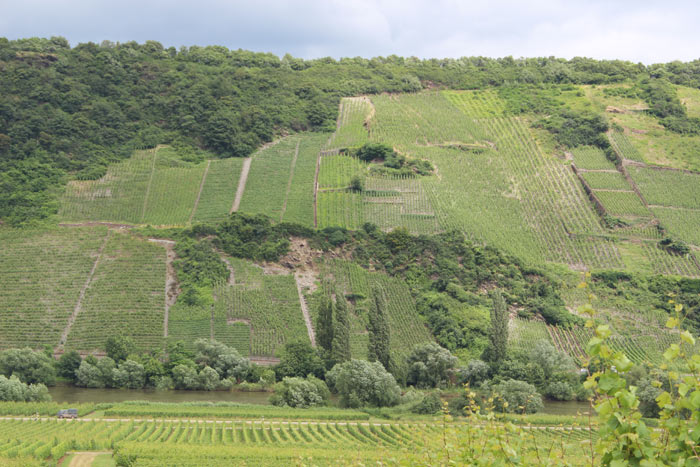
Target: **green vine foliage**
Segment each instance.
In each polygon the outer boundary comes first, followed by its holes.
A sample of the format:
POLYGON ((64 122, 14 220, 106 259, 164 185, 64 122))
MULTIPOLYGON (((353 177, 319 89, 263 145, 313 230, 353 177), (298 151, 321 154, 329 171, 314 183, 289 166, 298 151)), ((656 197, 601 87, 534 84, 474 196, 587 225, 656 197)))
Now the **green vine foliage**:
MULTIPOLYGON (((700 357, 695 346, 695 337, 687 330, 682 330, 683 305, 673 303, 677 316, 668 319, 666 326, 678 333, 678 343, 671 344, 664 354, 665 362, 659 368, 667 375, 668 381, 654 381, 653 385, 659 388, 670 388, 660 392, 656 400, 660 410, 658 426, 650 427, 642 418, 637 387, 628 384, 624 375, 633 369, 634 365, 623 352, 613 350, 609 344, 611 332, 606 324, 597 325, 594 337, 589 341, 587 351, 590 359, 588 364, 589 374, 584 386, 595 392, 594 407, 598 415, 599 430, 592 463, 597 454, 600 464, 614 466, 632 465, 649 466, 700 466, 700 451, 698 447, 700 436, 700 357)), ((591 316, 587 323, 587 327, 594 327, 594 310, 588 305, 579 310, 591 316)), ((579 286, 587 287, 585 281, 579 286)))

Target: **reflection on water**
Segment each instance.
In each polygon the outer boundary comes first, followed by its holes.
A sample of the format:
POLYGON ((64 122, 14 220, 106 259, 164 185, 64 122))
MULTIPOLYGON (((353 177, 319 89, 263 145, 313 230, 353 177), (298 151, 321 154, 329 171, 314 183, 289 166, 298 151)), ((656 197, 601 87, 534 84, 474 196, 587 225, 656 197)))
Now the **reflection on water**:
POLYGON ((58 386, 48 388, 54 401, 61 403, 95 403, 118 402, 134 400, 142 400, 156 402, 182 402, 205 401, 219 402, 223 401, 250 404, 258 404, 269 405, 268 400, 271 394, 265 392, 199 391, 167 390, 169 391, 118 389, 103 389, 81 388, 69 386, 58 386))
MULTIPOLYGON (((588 401, 553 401, 543 400, 544 408, 539 413, 558 415, 569 415, 586 414, 592 410, 588 401)), ((595 415, 594 410, 592 415, 595 415)))

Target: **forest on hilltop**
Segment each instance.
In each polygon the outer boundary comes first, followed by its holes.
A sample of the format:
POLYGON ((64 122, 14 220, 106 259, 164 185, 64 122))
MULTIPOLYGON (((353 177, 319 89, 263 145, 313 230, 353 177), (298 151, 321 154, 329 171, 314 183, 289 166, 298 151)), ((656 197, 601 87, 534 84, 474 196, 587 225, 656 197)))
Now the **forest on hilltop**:
MULTIPOLYGON (((600 61, 588 59, 466 57, 458 59, 426 59, 390 57, 301 60, 294 57, 227 49, 221 46, 166 48, 156 41, 117 43, 84 43, 71 47, 63 37, 0 40, 0 220, 15 225, 47 218, 58 210, 56 199, 67 179, 99 179, 110 164, 128 157, 134 149, 168 143, 182 148, 194 160, 203 159, 202 150, 224 157, 246 156, 276 136, 298 130, 332 130, 340 97, 388 92, 413 92, 436 86, 452 89, 470 89, 570 83, 599 84, 645 79, 661 83, 652 87, 647 94, 660 102, 668 98, 663 82, 700 87, 700 62, 663 64, 650 66, 621 61, 600 61)), ((679 131, 696 131, 695 127, 679 116, 677 105, 654 107, 679 131)))

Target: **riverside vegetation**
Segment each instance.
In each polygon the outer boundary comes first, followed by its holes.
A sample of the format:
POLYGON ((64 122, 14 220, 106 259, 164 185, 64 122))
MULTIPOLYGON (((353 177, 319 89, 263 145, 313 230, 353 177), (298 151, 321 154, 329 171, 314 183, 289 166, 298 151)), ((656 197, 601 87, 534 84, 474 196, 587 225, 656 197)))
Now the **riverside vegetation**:
POLYGON ((272 407, 222 403, 165 404, 140 402, 78 405, 81 421, 68 425, 56 420, 0 420, 0 461, 11 465, 52 464, 72 450, 111 450, 118 465, 255 463, 260 464, 435 464, 698 465, 698 362, 696 338, 700 324, 700 269, 697 232, 700 130, 697 63, 645 66, 616 61, 528 59, 417 60, 399 58, 302 60, 217 47, 165 49, 156 42, 69 46, 63 38, 0 41, 0 169, 0 401, 0 414, 13 417, 53 415, 61 406, 51 401, 46 386, 70 383, 81 387, 269 391, 272 407), (538 415, 545 401, 592 401, 588 417, 538 415))

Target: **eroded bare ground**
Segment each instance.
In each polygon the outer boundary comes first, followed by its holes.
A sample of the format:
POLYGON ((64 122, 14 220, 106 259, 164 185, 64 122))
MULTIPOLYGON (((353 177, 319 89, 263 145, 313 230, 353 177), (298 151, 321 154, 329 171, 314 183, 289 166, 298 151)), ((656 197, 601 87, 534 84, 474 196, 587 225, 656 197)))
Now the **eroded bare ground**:
POLYGON ((263 366, 272 366, 276 365, 280 362, 279 358, 272 357, 256 356, 251 356, 248 357, 251 362, 263 366))
POLYGON ((170 240, 156 239, 150 239, 148 241, 162 245, 166 250, 166 270, 165 293, 164 327, 164 337, 167 338, 168 336, 169 311, 170 307, 174 305, 181 290, 180 290, 173 263, 176 258, 176 255, 174 249, 175 242, 170 240))
POLYGON ((65 464, 69 467, 88 467, 92 465, 98 455, 105 454, 111 454, 111 451, 100 451, 98 452, 75 452, 69 464, 65 464))
POLYGON ((303 316, 307 330, 309 338, 313 347, 316 347, 315 333, 306 300, 302 291, 302 286, 300 282, 299 276, 295 273, 295 281, 303 316))

